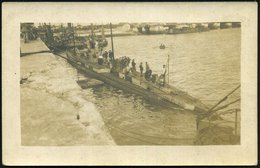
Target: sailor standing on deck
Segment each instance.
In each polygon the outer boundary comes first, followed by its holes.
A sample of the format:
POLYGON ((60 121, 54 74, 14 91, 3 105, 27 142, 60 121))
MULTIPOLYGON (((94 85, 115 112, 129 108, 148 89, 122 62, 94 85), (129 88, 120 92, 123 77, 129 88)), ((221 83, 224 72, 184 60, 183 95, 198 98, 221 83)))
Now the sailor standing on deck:
POLYGON ((141 75, 142 77, 143 75, 143 68, 142 61, 139 66, 140 71, 141 75))
POLYGON ((150 68, 149 67, 148 63, 146 61, 146 72, 149 71, 150 68))
POLYGON ((161 75, 165 77, 166 73, 166 65, 163 65, 162 74, 161 75))
POLYGON ((107 59, 108 56, 108 52, 106 50, 103 54, 103 58, 107 59))
POLYGON ((114 56, 112 51, 110 49, 108 54, 111 61, 114 60, 114 56))
POLYGON ((136 70, 136 64, 133 58, 132 63, 132 69, 134 73, 136 70))
POLYGON ((151 71, 147 62, 146 63, 146 68, 145 75, 145 79, 148 80, 150 79, 151 71))
POLYGON ((131 70, 130 66, 126 66, 124 69, 125 76, 125 80, 126 80, 132 83, 131 70))
POLYGON ((98 64, 101 65, 103 64, 103 57, 101 53, 98 58, 98 64))
POLYGON ((162 73, 161 74, 159 82, 160 86, 164 86, 165 84, 166 70, 166 65, 163 65, 162 73))
POLYGON ((145 62, 145 71, 144 75, 145 79, 147 79, 148 81, 149 77, 149 72, 150 68, 147 62, 145 62))

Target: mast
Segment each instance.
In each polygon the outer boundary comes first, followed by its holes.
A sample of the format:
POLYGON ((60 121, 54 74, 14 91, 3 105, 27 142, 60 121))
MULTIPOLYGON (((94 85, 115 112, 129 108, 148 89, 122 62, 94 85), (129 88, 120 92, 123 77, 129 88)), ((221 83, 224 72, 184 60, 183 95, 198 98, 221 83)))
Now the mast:
POLYGON ((73 40, 73 42, 74 54, 76 53, 75 46, 75 37, 74 28, 73 24, 71 24, 72 26, 73 40))
POLYGON ((114 54, 115 56, 114 51, 113 41, 112 28, 112 24, 110 22, 110 26, 111 40, 111 44, 112 48, 113 58, 114 60, 114 54))

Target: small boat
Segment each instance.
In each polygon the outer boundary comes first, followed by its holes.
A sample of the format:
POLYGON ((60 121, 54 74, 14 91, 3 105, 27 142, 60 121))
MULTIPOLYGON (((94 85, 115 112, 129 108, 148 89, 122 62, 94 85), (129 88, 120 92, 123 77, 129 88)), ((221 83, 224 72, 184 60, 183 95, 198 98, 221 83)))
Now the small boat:
POLYGON ((161 49, 165 49, 166 48, 164 44, 161 44, 159 48, 161 49))

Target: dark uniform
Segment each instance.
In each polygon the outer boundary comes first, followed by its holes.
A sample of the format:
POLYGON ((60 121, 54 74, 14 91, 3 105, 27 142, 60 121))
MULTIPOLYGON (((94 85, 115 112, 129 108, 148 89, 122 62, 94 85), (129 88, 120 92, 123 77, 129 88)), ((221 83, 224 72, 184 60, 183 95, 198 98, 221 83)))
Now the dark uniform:
POLYGON ((136 71, 136 64, 133 58, 132 63, 132 70, 135 71, 136 71))
POLYGON ((142 77, 143 73, 143 67, 141 62, 139 66, 139 67, 141 75, 142 77))

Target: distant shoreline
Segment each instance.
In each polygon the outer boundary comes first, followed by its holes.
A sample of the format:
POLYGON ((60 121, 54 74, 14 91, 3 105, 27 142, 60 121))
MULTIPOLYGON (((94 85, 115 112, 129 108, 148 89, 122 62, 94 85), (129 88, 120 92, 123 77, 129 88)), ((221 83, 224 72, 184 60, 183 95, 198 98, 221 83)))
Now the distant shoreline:
MULTIPOLYGON (((208 32, 218 30, 234 29, 242 28, 240 27, 236 27, 234 28, 225 28, 219 29, 221 28, 215 29, 211 29, 203 31, 198 31, 184 32, 168 33, 162 33, 154 32, 146 34, 147 33, 135 33, 131 32, 127 33, 113 33, 113 37, 117 37, 130 36, 142 36, 157 35, 173 35, 184 34, 199 33, 208 32)), ((85 33, 83 34, 79 34, 79 36, 83 37, 85 36, 89 36, 85 33)), ((106 39, 111 37, 110 34, 105 34, 106 39)), ((97 34, 97 36, 102 36, 99 34, 97 34)))

